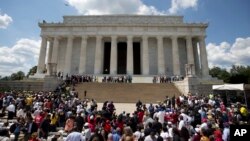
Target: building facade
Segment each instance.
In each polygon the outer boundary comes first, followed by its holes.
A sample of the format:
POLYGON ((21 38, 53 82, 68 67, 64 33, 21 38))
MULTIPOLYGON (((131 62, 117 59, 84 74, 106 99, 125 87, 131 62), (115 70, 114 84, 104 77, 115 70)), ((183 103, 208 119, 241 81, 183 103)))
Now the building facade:
POLYGON ((185 76, 187 71, 187 63, 191 68, 191 73, 201 78, 208 77, 209 73, 206 48, 205 45, 206 29, 209 25, 205 23, 185 23, 182 16, 161 16, 125 15, 104 15, 100 16, 63 16, 63 23, 49 23, 45 22, 39 23, 41 30, 41 37, 42 39, 37 71, 37 75, 53 75, 61 71, 64 75, 81 74, 88 74, 101 75, 105 74, 116 75, 125 75, 123 74, 148 76, 153 75, 181 75, 185 76))

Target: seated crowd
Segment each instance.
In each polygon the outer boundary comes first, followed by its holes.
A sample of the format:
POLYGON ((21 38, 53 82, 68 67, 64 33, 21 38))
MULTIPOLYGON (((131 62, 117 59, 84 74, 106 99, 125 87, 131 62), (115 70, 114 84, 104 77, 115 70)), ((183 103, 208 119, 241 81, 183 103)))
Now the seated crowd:
POLYGON ((0 107, 2 110, 1 116, 4 117, 7 111, 7 120, 16 119, 11 125, 7 122, 1 125, 0 138, 10 138, 10 134, 14 135, 14 140, 18 140, 23 133, 25 140, 35 141, 45 139, 49 140, 86 141, 163 141, 177 141, 182 140, 186 141, 190 140, 195 141, 229 141, 229 124, 249 124, 249 114, 245 106, 240 103, 233 104, 226 106, 220 97, 216 97, 212 95, 205 97, 200 97, 193 95, 173 97, 167 97, 164 101, 157 104, 145 104, 139 101, 135 104, 135 109, 133 113, 126 113, 126 111, 120 113, 116 113, 115 104, 111 101, 104 102, 102 108, 97 108, 97 103, 94 99, 90 100, 86 99, 82 100, 78 98, 78 93, 74 91, 70 91, 63 94, 59 92, 38 92, 13 91, 1 94, 0 103, 0 107))

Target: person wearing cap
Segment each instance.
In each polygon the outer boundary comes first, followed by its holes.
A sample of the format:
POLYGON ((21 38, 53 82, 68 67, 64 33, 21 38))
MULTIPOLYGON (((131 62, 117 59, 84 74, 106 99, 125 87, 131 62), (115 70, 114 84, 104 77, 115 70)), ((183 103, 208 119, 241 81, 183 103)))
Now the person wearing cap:
POLYGON ((83 127, 83 133, 85 137, 86 141, 88 141, 90 139, 91 135, 91 131, 89 127, 89 123, 86 122, 83 127))
POLYGON ((205 118, 202 119, 202 123, 200 127, 201 128, 207 128, 205 129, 209 128, 207 126, 207 119, 205 118))
POLYGON ((181 116, 180 114, 179 119, 180 121, 178 127, 179 132, 181 129, 185 124, 182 114, 181 116))
POLYGON ((200 141, 201 137, 200 130, 200 128, 195 128, 195 134, 193 136, 192 141, 200 141))

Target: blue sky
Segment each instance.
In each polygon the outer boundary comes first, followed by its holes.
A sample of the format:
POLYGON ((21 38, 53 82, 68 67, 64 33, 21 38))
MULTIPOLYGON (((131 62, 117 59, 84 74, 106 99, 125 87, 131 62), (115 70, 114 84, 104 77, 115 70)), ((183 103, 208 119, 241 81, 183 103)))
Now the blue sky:
POLYGON ((250 0, 0 0, 0 76, 10 75, 10 74, 19 70, 26 72, 33 66, 37 64, 37 60, 39 52, 40 42, 40 29, 38 26, 38 22, 44 20, 48 22, 57 22, 62 21, 62 15, 80 15, 103 14, 149 14, 184 15, 184 22, 208 22, 209 26, 207 29, 207 36, 206 40, 208 55, 209 66, 219 66, 225 68, 229 68, 232 64, 245 65, 250 65, 250 0))

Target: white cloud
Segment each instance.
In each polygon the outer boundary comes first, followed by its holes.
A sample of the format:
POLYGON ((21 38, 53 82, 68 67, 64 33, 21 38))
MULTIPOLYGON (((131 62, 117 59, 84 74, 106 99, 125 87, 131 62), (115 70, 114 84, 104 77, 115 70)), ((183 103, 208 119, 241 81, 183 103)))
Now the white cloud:
POLYGON ((10 47, 8 47, 4 46, 0 47, 0 75, 3 76, 7 76, 11 75, 11 74, 21 70, 27 74, 30 68, 36 65, 37 65, 38 55, 39 55, 40 43, 41 41, 39 40, 25 39, 19 39, 14 46, 10 47))
POLYGON ((174 14, 175 14, 180 10, 190 8, 196 8, 198 4, 198 0, 172 0, 171 3, 171 8, 168 9, 169 13, 174 14))
POLYGON ((208 56, 209 67, 212 68, 213 66, 217 66, 228 69, 229 67, 230 69, 232 65, 250 65, 250 37, 246 37, 248 38, 237 38, 233 44, 231 45, 228 43, 227 42, 223 42, 218 45, 211 43, 210 42, 207 46, 208 56))
POLYGON ((1 14, 0 12, 0 28, 4 28, 3 29, 7 28, 8 25, 13 21, 11 17, 6 14, 1 14))
POLYGON ((77 9, 78 13, 86 15, 94 15, 113 14, 135 14, 148 15, 146 14, 152 15, 150 14, 156 15, 163 14, 167 12, 157 10, 154 6, 148 6, 143 3, 142 0, 65 0, 68 4, 76 9, 77 9))

